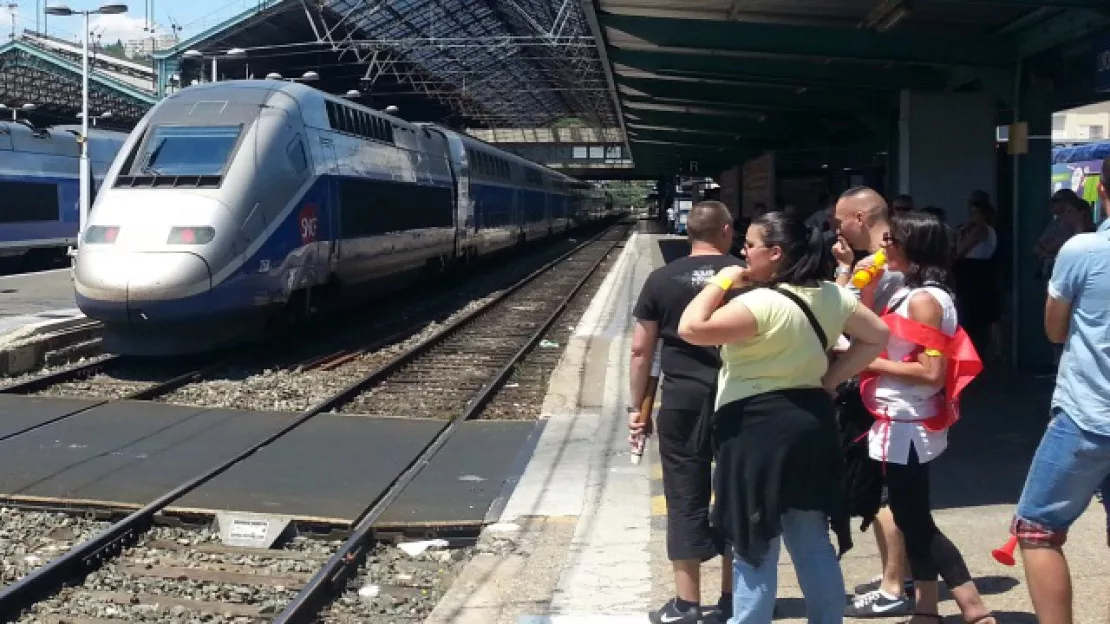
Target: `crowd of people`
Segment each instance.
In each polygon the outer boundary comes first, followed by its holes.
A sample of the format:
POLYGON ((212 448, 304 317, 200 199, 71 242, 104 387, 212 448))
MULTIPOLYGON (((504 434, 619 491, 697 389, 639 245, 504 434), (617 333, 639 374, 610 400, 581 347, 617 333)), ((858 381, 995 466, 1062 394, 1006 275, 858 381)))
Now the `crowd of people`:
MULTIPOLYGON (((675 578, 675 596, 649 616, 656 623, 766 624, 774 618, 780 543, 790 552, 810 623, 842 622, 845 617, 908 617, 910 624, 938 623, 939 582, 945 583, 966 623, 997 624, 978 591, 961 553, 933 520, 930 497, 930 465, 945 452, 963 388, 982 370, 981 354, 992 344, 1001 308, 991 261, 998 243, 989 196, 978 191, 969 198, 969 222, 954 232, 938 208, 916 209, 907 195, 888 202, 874 189, 858 186, 843 193, 825 215, 823 226, 789 211, 765 211, 752 219, 734 256, 736 233, 728 208, 715 200, 694 204, 687 221, 691 253, 656 270, 647 278, 635 307, 630 390, 634 407, 645 397, 657 341, 661 343, 661 404, 655 421, 643 422, 632 406, 628 423, 633 437, 657 431, 668 518, 666 543, 675 578), (880 555, 880 574, 848 596, 838 558, 852 546, 851 517, 873 528, 880 555), (721 592, 715 606, 701 606, 701 563, 722 556, 721 592)), ((1011 530, 1021 547, 1033 605, 1042 624, 1072 623, 1070 579, 1062 547, 1067 530, 1101 488, 1110 491, 1110 219, 1097 231, 1074 217, 1043 238, 1037 253, 1051 253, 1045 327, 1048 340, 1065 345, 1051 407, 1051 422, 1033 461, 1011 530)), ((1110 158, 1104 165, 1103 180, 1110 180, 1110 158)))

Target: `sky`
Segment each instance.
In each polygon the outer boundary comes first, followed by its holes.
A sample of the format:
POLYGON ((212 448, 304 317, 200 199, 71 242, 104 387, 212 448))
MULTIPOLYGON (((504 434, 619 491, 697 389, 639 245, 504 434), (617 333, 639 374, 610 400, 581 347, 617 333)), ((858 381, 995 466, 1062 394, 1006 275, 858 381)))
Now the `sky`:
MULTIPOLYGON (((177 35, 184 39, 240 12, 258 5, 260 0, 130 0, 127 14, 96 16, 90 18, 91 31, 101 36, 101 42, 105 44, 151 36, 147 30, 149 6, 153 4, 153 20, 156 33, 171 34, 173 23, 183 28, 177 35)), ((6 41, 11 33, 13 11, 17 31, 36 29, 36 5, 39 11, 48 4, 64 4, 74 9, 93 9, 108 2, 104 0, 0 0, 0 42, 6 41), (11 3, 18 5, 14 10, 8 7, 11 3)), ((77 41, 82 19, 80 16, 64 17, 50 16, 46 25, 51 35, 77 41)), ((43 28, 42 17, 39 16, 39 29, 43 28)))

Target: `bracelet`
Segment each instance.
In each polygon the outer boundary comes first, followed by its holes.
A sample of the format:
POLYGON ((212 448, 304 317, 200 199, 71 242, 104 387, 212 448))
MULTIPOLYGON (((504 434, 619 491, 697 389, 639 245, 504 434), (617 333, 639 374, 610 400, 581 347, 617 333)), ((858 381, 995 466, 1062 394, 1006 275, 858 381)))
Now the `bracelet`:
POLYGON ((835 276, 850 275, 851 273, 851 267, 838 266, 835 270, 835 276))
POLYGON ((925 355, 931 357, 939 357, 943 355, 943 352, 933 349, 925 349, 924 352, 925 355))
POLYGON ((715 285, 719 287, 723 290, 727 292, 731 287, 734 281, 726 277, 715 276, 707 283, 715 285))

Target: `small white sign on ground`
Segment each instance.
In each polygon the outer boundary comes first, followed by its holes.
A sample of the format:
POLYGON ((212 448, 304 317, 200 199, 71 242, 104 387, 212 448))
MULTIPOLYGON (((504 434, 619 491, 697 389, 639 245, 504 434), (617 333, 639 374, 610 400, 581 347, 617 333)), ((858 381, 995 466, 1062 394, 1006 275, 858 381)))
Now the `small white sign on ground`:
POLYGON ((264 514, 254 514, 238 512, 219 512, 216 517, 222 543, 227 546, 269 549, 285 531, 291 523, 292 518, 288 516, 279 516, 264 514))

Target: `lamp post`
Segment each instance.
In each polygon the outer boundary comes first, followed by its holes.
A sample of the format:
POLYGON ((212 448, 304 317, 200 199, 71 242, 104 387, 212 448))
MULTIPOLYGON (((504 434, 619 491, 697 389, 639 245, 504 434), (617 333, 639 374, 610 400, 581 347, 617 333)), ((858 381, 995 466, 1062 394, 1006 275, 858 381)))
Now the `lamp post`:
POLYGON ((84 30, 82 34, 82 99, 80 148, 79 191, 79 226, 77 236, 77 247, 79 247, 89 214, 91 173, 89 163, 87 140, 88 135, 89 63, 88 41, 89 37, 89 16, 95 14, 104 15, 125 13, 129 8, 124 4, 105 4, 94 10, 75 10, 65 5, 52 5, 45 8, 45 15, 63 16, 84 15, 84 30))

